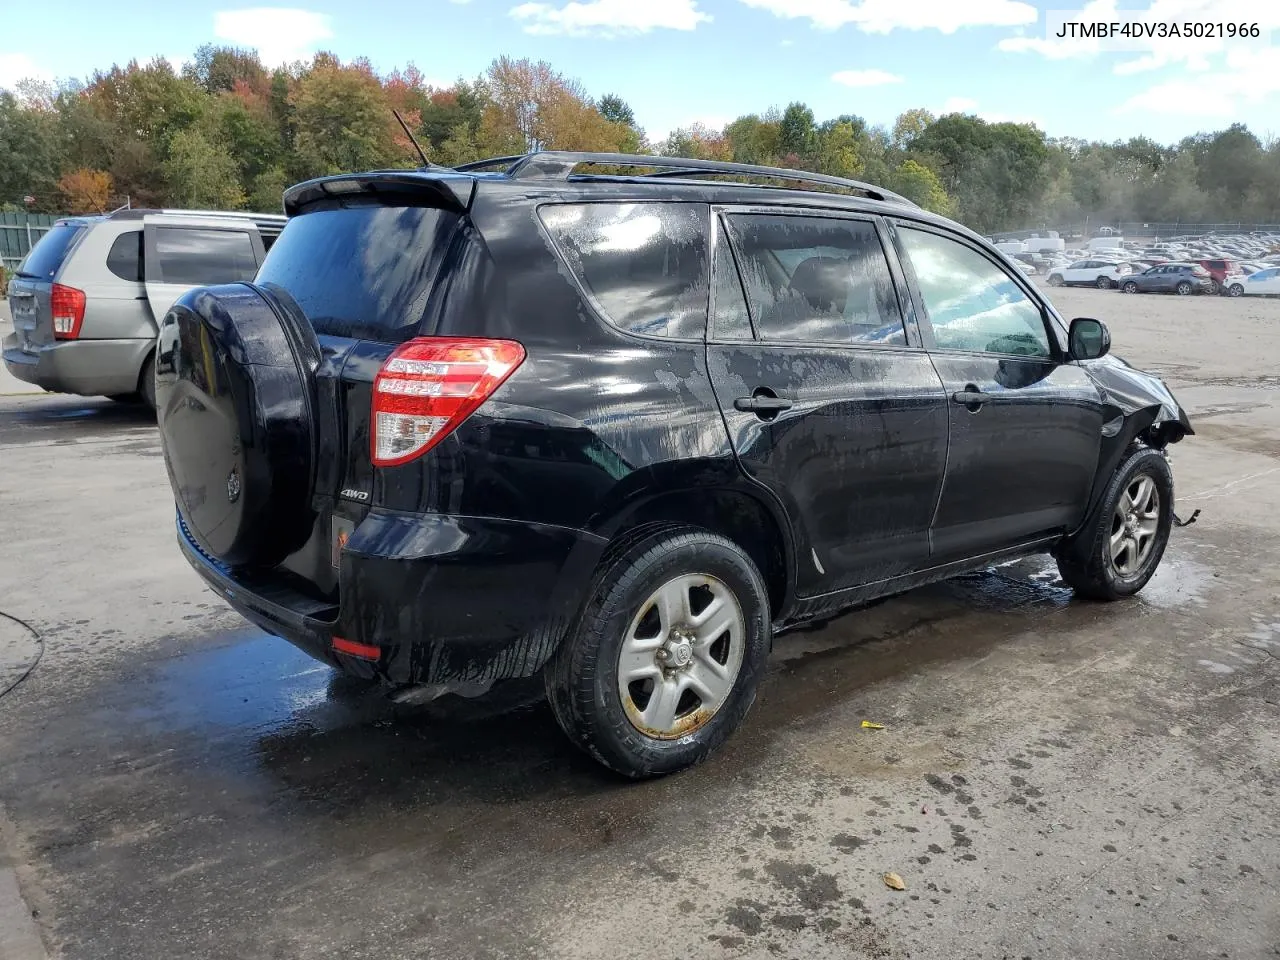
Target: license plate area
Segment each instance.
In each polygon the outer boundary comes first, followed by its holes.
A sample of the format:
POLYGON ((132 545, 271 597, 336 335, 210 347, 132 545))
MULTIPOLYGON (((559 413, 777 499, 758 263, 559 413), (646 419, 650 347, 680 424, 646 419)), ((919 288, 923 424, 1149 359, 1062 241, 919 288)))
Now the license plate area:
POLYGON ((341 553, 354 529, 354 521, 337 515, 333 515, 330 522, 331 530, 331 564, 336 569, 340 567, 341 553))

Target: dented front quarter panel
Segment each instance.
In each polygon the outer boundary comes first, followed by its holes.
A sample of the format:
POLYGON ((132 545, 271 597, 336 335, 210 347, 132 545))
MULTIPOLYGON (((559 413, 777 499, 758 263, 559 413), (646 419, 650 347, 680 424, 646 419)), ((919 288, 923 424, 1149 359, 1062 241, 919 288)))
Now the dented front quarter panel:
POLYGON ((1087 528, 1094 520, 1109 481, 1134 441, 1141 440, 1160 450, 1194 433, 1189 418, 1168 387, 1159 377, 1134 367, 1119 357, 1108 355, 1099 359, 1079 364, 1100 392, 1104 411, 1103 434, 1090 504, 1081 529, 1087 528))

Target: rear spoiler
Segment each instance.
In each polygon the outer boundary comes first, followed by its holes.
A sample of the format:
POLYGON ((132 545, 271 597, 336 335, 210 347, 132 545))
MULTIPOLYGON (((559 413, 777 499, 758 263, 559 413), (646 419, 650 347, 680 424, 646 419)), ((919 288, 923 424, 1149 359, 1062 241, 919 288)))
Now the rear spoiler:
POLYGON ((438 173, 398 170, 339 175, 311 180, 288 188, 282 197, 286 215, 292 217, 313 207, 335 205, 344 198, 359 195, 370 196, 390 205, 435 207, 463 214, 469 209, 475 190, 475 178, 466 174, 438 173))

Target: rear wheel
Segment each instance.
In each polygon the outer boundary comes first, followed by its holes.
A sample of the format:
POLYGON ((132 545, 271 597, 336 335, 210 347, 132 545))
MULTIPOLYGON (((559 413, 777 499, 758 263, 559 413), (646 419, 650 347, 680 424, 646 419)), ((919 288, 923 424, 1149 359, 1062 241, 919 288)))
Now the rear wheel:
POLYGON ((1095 284, 1098 289, 1109 289, 1113 285, 1110 279, 1104 276, 1100 276, 1096 279, 1095 284))
POLYGON ((770 639, 768 594, 764 581, 751 559, 732 541, 695 528, 684 527, 657 532, 604 562, 575 630, 566 638, 545 672, 548 696, 560 726, 574 743, 606 766, 628 777, 641 778, 674 772, 704 760, 739 726, 753 700, 767 657, 770 639))
POLYGON ((155 357, 154 352, 147 358, 140 374, 138 396, 143 403, 154 413, 156 409, 155 370, 155 357))
POLYGON ((1176 287, 1176 293, 1181 296, 1191 295, 1192 291, 1192 288, 1190 283, 1186 281, 1180 281, 1176 287))
POLYGON ((1057 559, 1060 572, 1065 582, 1079 595, 1096 600, 1114 600, 1134 595, 1144 587, 1156 570, 1167 545, 1173 519, 1173 482, 1171 470, 1162 452, 1140 446, 1117 468, 1093 522, 1060 548, 1057 559))
POLYGON ((1137 294, 1139 291, 1138 284, 1134 281, 1126 281, 1122 287, 1122 292, 1126 294, 1137 294))
POLYGON ((1215 280, 1211 280, 1208 287, 1208 293, 1215 296, 1221 292, 1221 285, 1215 280))

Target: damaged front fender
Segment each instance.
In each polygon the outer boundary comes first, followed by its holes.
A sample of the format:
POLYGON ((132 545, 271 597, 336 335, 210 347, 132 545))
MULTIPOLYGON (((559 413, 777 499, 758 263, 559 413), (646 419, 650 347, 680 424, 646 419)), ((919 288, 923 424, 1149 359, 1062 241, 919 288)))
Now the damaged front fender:
POLYGON ((1090 528, 1110 480, 1132 444, 1137 440, 1160 451, 1194 432, 1187 415, 1165 383, 1154 375, 1135 368, 1118 357, 1109 355, 1080 365, 1099 391, 1103 407, 1103 433, 1089 506, 1079 530, 1090 528))
POLYGON ((1133 367, 1121 358, 1109 355, 1081 366, 1099 390, 1104 407, 1104 435, 1123 438, 1123 448, 1137 438, 1159 450, 1194 433, 1187 415, 1165 383, 1154 375, 1133 367))

